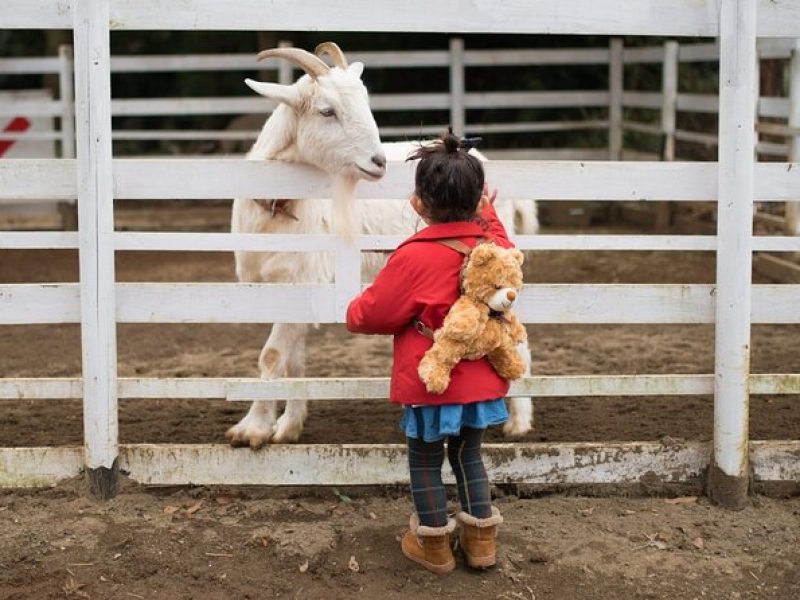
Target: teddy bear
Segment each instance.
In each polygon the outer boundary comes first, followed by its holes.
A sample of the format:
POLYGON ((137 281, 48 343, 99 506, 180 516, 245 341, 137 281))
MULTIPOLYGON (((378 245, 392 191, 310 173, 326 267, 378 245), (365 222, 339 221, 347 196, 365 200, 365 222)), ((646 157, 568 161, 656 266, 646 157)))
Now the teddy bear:
POLYGON ((521 267, 525 256, 519 250, 503 248, 489 242, 478 244, 466 257, 461 275, 461 295, 448 312, 441 328, 434 332, 434 344, 424 355, 418 367, 418 373, 430 393, 441 394, 449 387, 451 371, 461 359, 475 360, 486 356, 498 374, 505 379, 513 380, 523 376, 525 365, 515 346, 527 339, 526 331, 511 308, 519 295, 523 280, 521 267))

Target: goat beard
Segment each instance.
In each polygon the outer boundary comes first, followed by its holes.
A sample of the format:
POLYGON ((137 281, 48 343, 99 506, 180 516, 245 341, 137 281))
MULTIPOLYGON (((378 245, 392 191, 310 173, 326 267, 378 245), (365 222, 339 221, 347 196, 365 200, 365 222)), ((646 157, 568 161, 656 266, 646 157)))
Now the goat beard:
POLYGON ((334 178, 333 184, 332 219, 332 230, 346 242, 353 243, 356 237, 362 230, 362 215, 356 204, 355 193, 355 187, 358 180, 357 177, 340 175, 334 178))

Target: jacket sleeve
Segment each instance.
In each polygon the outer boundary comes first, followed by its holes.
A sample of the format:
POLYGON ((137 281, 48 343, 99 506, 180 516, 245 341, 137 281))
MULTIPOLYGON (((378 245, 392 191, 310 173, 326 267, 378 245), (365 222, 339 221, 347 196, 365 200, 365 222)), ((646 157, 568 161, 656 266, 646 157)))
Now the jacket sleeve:
POLYGON ((494 205, 491 204, 481 211, 479 215, 481 223, 488 237, 500 245, 506 247, 512 247, 514 246, 508 237, 507 231, 499 219, 495 210, 494 205))
POLYGON ((396 252, 392 256, 371 285, 351 301, 347 309, 346 322, 347 330, 353 333, 394 335, 401 332, 415 316, 421 312, 423 305, 415 297, 413 282, 407 258, 396 252))

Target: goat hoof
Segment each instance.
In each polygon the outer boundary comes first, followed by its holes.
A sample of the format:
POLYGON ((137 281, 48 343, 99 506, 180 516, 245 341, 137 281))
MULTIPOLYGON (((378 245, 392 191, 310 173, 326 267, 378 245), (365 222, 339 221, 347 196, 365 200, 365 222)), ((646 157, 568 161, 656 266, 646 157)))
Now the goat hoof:
POLYGON ((246 430, 233 426, 226 433, 226 437, 230 445, 235 448, 248 447, 254 450, 259 449, 270 441, 271 436, 269 435, 246 430))
POLYGON ((288 424, 282 424, 279 422, 275 433, 271 441, 278 444, 287 443, 294 443, 298 441, 303 429, 302 424, 296 424, 292 423, 288 424))
POLYGON ((506 437, 515 438, 522 437, 531 432, 532 428, 530 423, 523 419, 516 419, 510 418, 505 424, 503 428, 503 432, 506 437))

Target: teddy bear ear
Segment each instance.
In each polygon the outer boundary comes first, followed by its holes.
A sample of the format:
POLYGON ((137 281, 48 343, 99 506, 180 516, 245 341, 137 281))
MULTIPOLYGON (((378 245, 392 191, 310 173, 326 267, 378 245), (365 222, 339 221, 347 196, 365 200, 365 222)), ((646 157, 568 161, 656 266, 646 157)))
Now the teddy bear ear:
POLYGON ((470 263, 476 266, 482 266, 489 262, 493 257, 495 249, 491 244, 480 244, 475 246, 470 253, 469 260, 470 263))
POLYGON ((524 255, 520 250, 514 249, 511 252, 512 257, 521 265, 524 263, 524 255))

